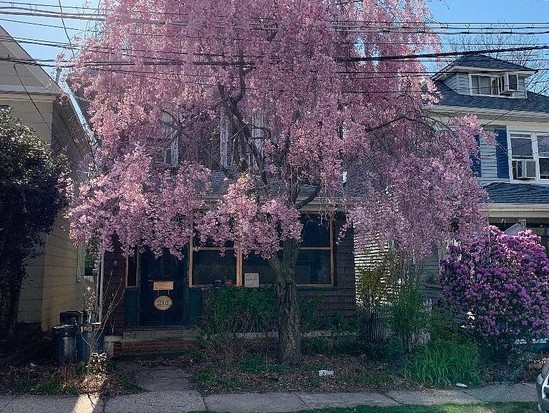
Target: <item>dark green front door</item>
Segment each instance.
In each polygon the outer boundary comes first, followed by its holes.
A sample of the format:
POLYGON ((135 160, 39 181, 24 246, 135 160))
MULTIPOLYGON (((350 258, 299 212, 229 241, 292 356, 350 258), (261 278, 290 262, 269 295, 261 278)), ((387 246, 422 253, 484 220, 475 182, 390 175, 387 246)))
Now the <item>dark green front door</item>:
POLYGON ((185 301, 187 285, 186 274, 186 259, 180 260, 165 250, 160 257, 155 257, 153 253, 147 250, 141 254, 140 260, 139 313, 139 326, 167 326, 184 324, 186 320, 185 301))

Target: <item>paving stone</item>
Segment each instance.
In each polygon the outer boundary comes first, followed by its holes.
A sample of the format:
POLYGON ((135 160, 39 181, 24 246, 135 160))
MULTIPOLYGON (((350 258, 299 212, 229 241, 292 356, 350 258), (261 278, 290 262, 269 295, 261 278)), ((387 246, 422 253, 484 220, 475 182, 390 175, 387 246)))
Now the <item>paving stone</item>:
POLYGON ((335 407, 353 407, 361 405, 380 406, 391 406, 398 405, 398 403, 391 399, 379 393, 296 393, 299 398, 306 404, 309 409, 315 409, 335 407))
POLYGON ((50 413, 98 413, 102 411, 101 405, 98 405, 98 396, 94 395, 66 396, 45 396, 27 395, 14 398, 8 405, 0 409, 0 413, 27 413, 31 412, 50 413))
POLYGON ((451 403, 458 404, 468 404, 481 402, 480 400, 461 391, 453 390, 427 390, 423 391, 391 391, 386 393, 386 395, 401 404, 422 405, 427 405, 451 403))
POLYGON ((207 396, 203 399, 208 410, 213 411, 237 413, 264 412, 293 412, 308 409, 308 406, 294 393, 247 393, 243 394, 228 394, 207 396))
POLYGON ((135 384, 146 391, 186 391, 191 389, 190 380, 190 374, 180 368, 160 366, 158 367, 151 368, 135 373, 135 384))
POLYGON ((489 402, 511 402, 515 401, 532 402, 537 401, 537 395, 535 385, 531 386, 526 384, 519 384, 507 385, 503 384, 501 385, 494 385, 473 389, 465 389, 464 392, 478 399, 489 402))
POLYGON ((202 396, 197 391, 153 391, 130 395, 120 396, 113 398, 105 403, 105 413, 137 413, 182 412, 206 410, 202 396))
POLYGON ((9 403, 15 399, 15 396, 4 395, 0 395, 0 412, 2 412, 4 407, 6 407, 9 403))

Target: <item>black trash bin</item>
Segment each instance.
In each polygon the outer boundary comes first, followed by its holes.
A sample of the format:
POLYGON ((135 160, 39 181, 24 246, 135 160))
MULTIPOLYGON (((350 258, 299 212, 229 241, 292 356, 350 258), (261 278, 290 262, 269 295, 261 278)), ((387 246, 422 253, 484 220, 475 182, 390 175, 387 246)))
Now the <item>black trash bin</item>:
POLYGON ((69 324, 53 326, 56 360, 60 364, 65 364, 74 362, 76 358, 76 340, 77 326, 69 324))
POLYGON ((76 310, 72 310, 70 311, 65 311, 60 313, 60 324, 82 324, 84 320, 84 318, 85 312, 76 310))
POLYGON ((80 328, 76 338, 76 347, 77 361, 87 363, 89 360, 92 352, 99 353, 104 352, 104 334, 100 323, 83 323, 80 328))

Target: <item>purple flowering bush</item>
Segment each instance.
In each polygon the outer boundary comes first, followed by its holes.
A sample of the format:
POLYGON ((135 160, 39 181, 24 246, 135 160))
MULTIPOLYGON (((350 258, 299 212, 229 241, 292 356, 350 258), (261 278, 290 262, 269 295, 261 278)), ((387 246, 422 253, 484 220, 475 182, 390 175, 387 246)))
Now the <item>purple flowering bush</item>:
POLYGON ((476 341, 487 345, 502 356, 508 353, 516 339, 530 340, 549 336, 549 260, 538 236, 529 231, 522 232, 515 236, 507 235, 494 226, 489 228, 489 237, 480 237, 468 246, 460 245, 450 247, 449 256, 441 262, 442 269, 441 274, 442 296, 444 304, 461 314, 467 315, 467 326, 476 341))

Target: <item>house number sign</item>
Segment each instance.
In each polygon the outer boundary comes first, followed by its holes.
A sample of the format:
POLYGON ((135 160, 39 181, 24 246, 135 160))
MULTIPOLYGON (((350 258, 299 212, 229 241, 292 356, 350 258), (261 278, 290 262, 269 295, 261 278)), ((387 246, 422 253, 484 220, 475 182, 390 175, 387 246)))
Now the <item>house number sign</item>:
POLYGON ((173 303, 172 299, 168 296, 163 295, 155 298, 154 302, 154 306, 157 310, 164 311, 168 310, 172 307, 173 303))

